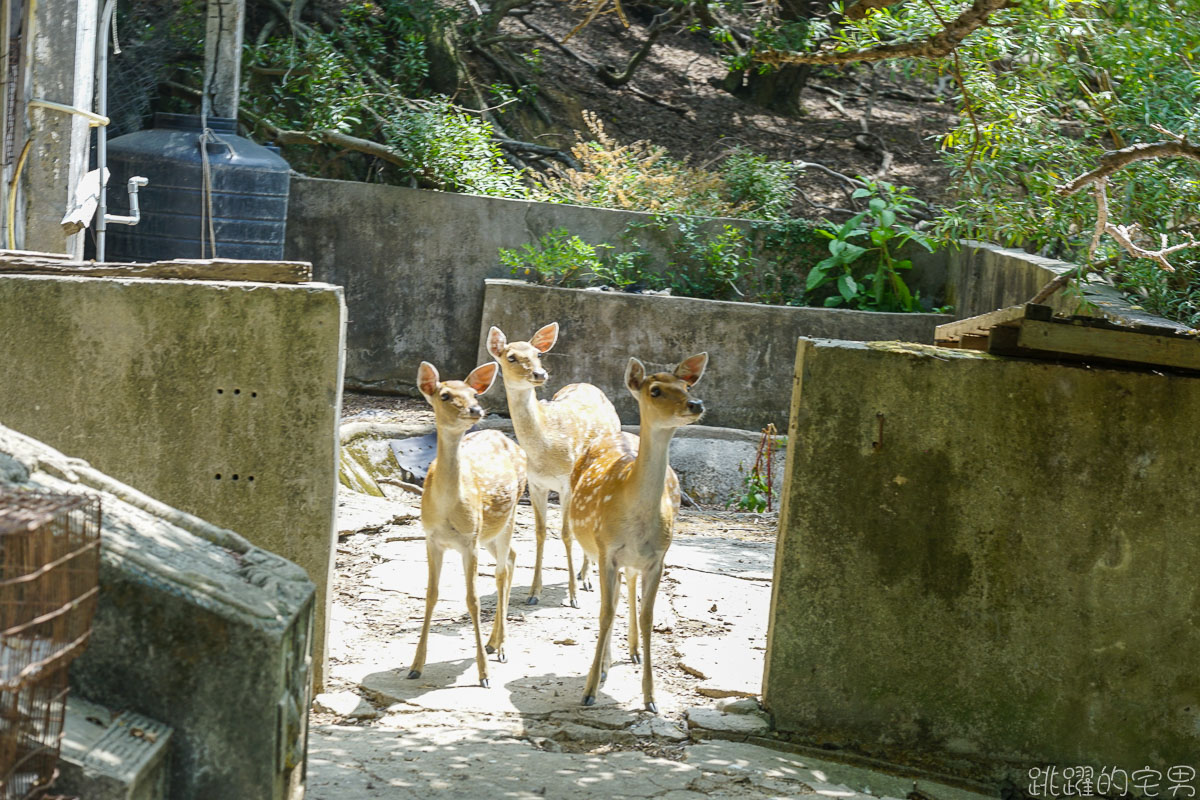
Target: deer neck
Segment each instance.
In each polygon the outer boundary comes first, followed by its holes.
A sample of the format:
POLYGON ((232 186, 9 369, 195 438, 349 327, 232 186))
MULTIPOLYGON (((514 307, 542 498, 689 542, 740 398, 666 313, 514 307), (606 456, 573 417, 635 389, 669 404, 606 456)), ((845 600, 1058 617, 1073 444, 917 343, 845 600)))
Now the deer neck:
POLYGON ((524 442, 540 441, 545 435, 545 411, 542 404, 538 402, 535 389, 531 387, 513 388, 506 383, 506 390, 511 418, 517 438, 525 446, 524 442))
POLYGON ((669 445, 677 428, 671 427, 658 427, 642 424, 639 428, 639 450, 630 475, 630 483, 635 489, 640 499, 649 507, 656 507, 665 489, 667 472, 669 467, 669 445))
POLYGON ((433 475, 433 485, 426 484, 426 493, 440 505, 444 506, 448 503, 458 500, 460 496, 460 477, 461 473, 460 444, 466 433, 466 429, 458 430, 439 427, 437 431, 436 462, 436 469, 433 475))

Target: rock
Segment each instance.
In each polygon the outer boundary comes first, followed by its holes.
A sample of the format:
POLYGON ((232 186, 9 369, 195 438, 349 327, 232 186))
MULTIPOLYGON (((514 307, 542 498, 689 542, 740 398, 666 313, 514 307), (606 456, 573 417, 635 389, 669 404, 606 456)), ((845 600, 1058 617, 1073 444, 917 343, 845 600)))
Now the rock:
POLYGON ((686 713, 689 728, 700 728, 706 730, 749 735, 754 734, 762 734, 769 731, 769 725, 766 720, 755 714, 731 714, 713 709, 693 707, 688 709, 686 713))
POLYGON ((677 742, 688 740, 688 735, 675 724, 660 717, 654 717, 637 722, 628 730, 640 737, 649 736, 658 739, 677 742))
POLYGON ((340 717, 359 719, 378 717, 381 713, 365 700, 350 690, 341 692, 320 694, 314 699, 313 704, 315 710, 334 714, 340 717))
POLYGON ((717 702, 716 705, 717 709, 726 713, 737 714, 757 714, 761 712, 761 707, 758 699, 754 697, 738 698, 729 697, 717 702))
POLYGON ((729 637, 696 637, 684 641, 679 647, 681 668, 704 681, 696 689, 703 695, 716 698, 737 697, 755 697, 761 693, 764 651, 746 647, 730 647, 729 637))

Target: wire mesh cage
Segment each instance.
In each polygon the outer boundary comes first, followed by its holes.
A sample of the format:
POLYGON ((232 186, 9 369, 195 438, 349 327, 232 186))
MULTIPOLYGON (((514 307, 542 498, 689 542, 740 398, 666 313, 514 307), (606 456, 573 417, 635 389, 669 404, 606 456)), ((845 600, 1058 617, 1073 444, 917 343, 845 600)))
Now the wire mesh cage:
POLYGON ((87 646, 98 590, 100 503, 97 497, 6 491, 0 490, 0 800, 35 797, 48 787, 55 777, 65 709, 69 662, 87 646))

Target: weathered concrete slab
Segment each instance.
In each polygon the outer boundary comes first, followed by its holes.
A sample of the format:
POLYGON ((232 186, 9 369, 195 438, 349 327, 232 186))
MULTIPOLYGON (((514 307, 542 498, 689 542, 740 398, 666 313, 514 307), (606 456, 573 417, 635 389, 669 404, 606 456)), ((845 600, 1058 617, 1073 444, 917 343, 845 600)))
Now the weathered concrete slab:
POLYGON ((798 356, 786 495, 776 565, 765 699, 779 729, 799 732, 816 743, 845 744, 900 761, 919 759, 949 773, 997 780, 1042 765, 1167 769, 1200 753, 1200 685, 1193 679, 1200 643, 1194 612, 1200 596, 1194 576, 1200 565, 1195 447, 1186 432, 1200 428, 1200 379, 1074 367, 934 348, 803 341, 798 356))
MULTIPOLYGON (((569 383, 588 382, 600 387, 613 402, 624 423, 637 423, 637 405, 623 384, 624 369, 631 354, 643 360, 653 371, 673 366, 681 359, 704 350, 710 353, 709 369, 694 393, 706 403, 705 424, 757 430, 773 422, 781 432, 786 428, 791 389, 791 373, 797 336, 822 337, 862 341, 895 340, 932 343, 935 326, 955 319, 952 315, 862 312, 839 309, 793 307, 545 287, 514 280, 487 280, 476 361, 487 361, 486 338, 490 326, 500 327, 512 340, 524 339, 547 322, 559 321, 561 333, 549 364, 550 379, 543 391, 545 398, 569 383)), ((504 394, 484 396, 485 407, 503 408, 504 394)))
POLYGON ((96 470, 86 462, 72 458, 15 431, 0 426, 0 485, 17 489, 100 495, 102 510, 100 590, 88 648, 70 665, 71 691, 82 698, 149 717, 173 728, 168 795, 172 800, 207 800, 211 798, 255 798, 285 800, 303 795, 310 686, 314 586, 299 566, 254 546, 239 535, 168 506, 96 470))
POLYGON ((344 313, 341 288, 322 284, 294 285, 0 275, 0 363, 4 364, 4 380, 0 382, 0 422, 93 463, 98 469, 170 505, 235 530, 259 546, 300 564, 318 586, 317 624, 314 642, 318 685, 323 665, 326 591, 331 576, 344 313))

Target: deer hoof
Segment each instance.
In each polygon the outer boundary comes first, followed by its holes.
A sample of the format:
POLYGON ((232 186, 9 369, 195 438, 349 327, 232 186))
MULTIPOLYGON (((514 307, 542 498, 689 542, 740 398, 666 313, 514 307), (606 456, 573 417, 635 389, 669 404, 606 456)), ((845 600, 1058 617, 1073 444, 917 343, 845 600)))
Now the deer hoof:
POLYGON ((569 604, 572 608, 576 609, 580 608, 580 606, 577 599, 572 599, 569 604))
POLYGON ((489 644, 485 646, 485 652, 488 654, 492 654, 496 652, 496 648, 489 644))
POLYGON ((582 704, 585 706, 593 706, 596 699, 594 695, 586 695, 583 699, 582 704))
POLYGON ((600 676, 600 683, 603 684, 607 679, 607 671, 605 670, 606 671, 601 671, 600 676))
POLYGON ((631 652, 630 654, 631 662, 634 664, 640 664, 642 661, 640 654, 636 652, 631 652))
POLYGON ((416 679, 420 677, 422 673, 421 670, 411 669, 407 677, 409 679, 416 679))
POLYGON ((539 605, 539 597, 535 596, 530 596, 527 600, 527 605, 539 605))
POLYGON ((657 715, 659 712, 657 705, 654 701, 650 701, 645 704, 645 709, 651 713, 657 715))
POLYGON ((497 654, 497 659, 499 663, 506 663, 508 659, 505 653, 501 649, 497 654))
POLYGON ((480 686, 486 689, 490 688, 490 682, 488 678, 482 678, 480 681, 480 686))

